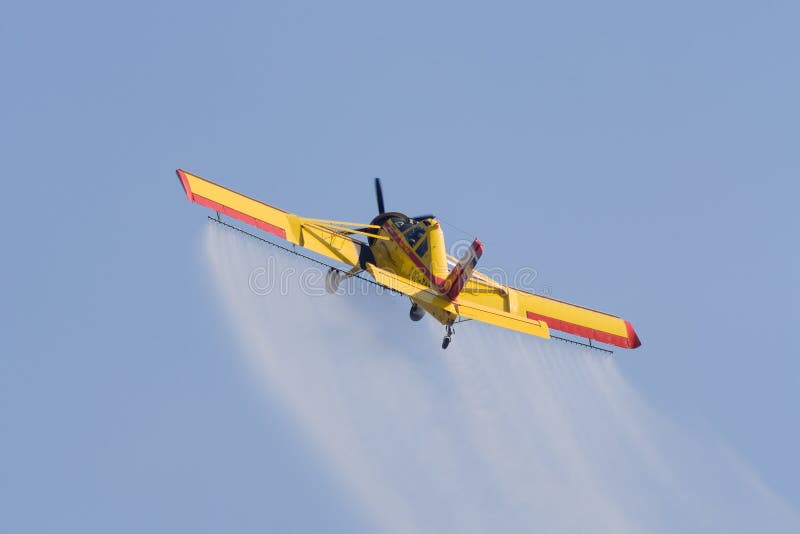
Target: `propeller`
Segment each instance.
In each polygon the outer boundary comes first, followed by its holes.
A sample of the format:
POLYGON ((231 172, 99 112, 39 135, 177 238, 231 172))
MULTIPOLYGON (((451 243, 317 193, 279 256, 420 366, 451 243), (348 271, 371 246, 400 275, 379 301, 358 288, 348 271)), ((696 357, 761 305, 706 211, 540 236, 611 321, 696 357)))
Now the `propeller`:
POLYGON ((384 203, 380 178, 376 177, 375 180, 375 189, 378 207, 379 214, 385 213, 384 203))
MULTIPOLYGON (((374 180, 375 186, 375 191, 379 215, 386 213, 385 208, 380 178, 376 177, 374 180)), ((433 214, 427 214, 411 218, 412 221, 416 223, 424 220, 434 218, 433 214)), ((355 231, 363 232, 369 234, 377 233, 371 228, 359 228, 355 231)))

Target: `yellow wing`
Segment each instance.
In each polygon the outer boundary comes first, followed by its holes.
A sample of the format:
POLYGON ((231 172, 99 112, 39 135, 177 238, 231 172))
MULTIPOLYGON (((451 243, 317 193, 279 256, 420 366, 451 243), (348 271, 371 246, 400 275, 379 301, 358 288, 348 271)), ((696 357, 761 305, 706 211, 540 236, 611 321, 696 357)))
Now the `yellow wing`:
POLYGON ((208 180, 179 169, 176 171, 189 200, 261 229, 285 240, 346 264, 353 266, 358 265, 361 243, 351 235, 367 235, 364 231, 355 228, 379 228, 373 225, 304 218, 261 202, 226 188, 208 180))
POLYGON ((456 299, 460 306, 467 304, 473 306, 480 305, 489 309, 500 310, 515 317, 541 321, 547 324, 549 328, 624 348, 635 348, 642 345, 631 323, 616 316, 549 298, 499 284, 478 272, 474 272, 472 276, 456 299))
POLYGON ((550 338, 548 326, 545 322, 509 313, 495 307, 487 306, 476 302, 462 301, 460 297, 457 302, 453 302, 439 293, 427 287, 379 268, 368 262, 366 268, 377 282, 399 292, 407 295, 427 309, 432 308, 444 311, 454 319, 459 316, 484 322, 505 328, 545 338, 550 338))

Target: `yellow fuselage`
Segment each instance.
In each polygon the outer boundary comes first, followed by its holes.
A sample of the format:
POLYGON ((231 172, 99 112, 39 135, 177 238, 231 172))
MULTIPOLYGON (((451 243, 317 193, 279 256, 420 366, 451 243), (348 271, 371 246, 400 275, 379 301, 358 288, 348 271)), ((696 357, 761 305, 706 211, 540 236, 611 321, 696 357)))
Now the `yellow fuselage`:
MULTIPOLYGON (((369 247, 375 263, 380 268, 433 289, 441 287, 449 272, 444 235, 439 223, 435 218, 411 219, 399 213, 386 213, 375 219, 372 224, 380 225, 377 235, 383 238, 369 238, 369 247)), ((443 324, 451 323, 455 317, 441 309, 428 306, 421 302, 417 302, 443 324)))
POLYGON ((420 220, 413 220, 401 214, 390 213, 383 216, 375 223, 381 226, 377 234, 385 239, 370 239, 370 250, 378 267, 430 287, 434 287, 441 284, 448 274, 447 258, 443 233, 439 224, 433 217, 420 220))

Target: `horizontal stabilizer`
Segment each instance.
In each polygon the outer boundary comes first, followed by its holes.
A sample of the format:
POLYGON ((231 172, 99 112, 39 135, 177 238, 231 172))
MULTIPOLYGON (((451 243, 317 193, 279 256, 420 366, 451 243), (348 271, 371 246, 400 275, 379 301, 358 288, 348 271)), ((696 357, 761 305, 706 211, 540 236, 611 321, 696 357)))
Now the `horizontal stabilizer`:
POLYGON ((422 285, 379 268, 368 263, 367 270, 377 282, 391 289, 408 295, 412 300, 420 302, 428 306, 439 308, 448 313, 454 318, 458 316, 479 321, 543 338, 550 338, 549 329, 546 323, 522 316, 510 314, 502 310, 478 304, 468 303, 456 303, 451 301, 444 296, 422 285))

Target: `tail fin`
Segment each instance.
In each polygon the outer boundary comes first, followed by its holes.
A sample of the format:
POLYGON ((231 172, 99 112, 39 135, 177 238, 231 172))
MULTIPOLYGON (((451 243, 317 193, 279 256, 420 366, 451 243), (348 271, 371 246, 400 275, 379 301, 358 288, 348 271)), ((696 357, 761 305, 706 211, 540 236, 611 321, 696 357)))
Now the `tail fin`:
POLYGON ((459 294, 470 277, 483 251, 483 245, 479 240, 475 239, 471 245, 464 253, 459 261, 453 268, 442 285, 441 290, 450 300, 454 300, 459 294))

